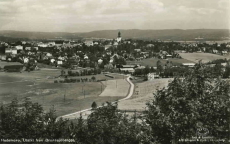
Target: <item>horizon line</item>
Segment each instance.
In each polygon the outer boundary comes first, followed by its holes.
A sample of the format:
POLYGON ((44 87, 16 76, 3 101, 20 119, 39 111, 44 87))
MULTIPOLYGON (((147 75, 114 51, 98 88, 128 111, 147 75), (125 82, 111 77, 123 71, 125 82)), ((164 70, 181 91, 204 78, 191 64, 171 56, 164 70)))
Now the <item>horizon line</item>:
POLYGON ((67 32, 61 31, 63 32, 59 31, 35 31, 19 30, 0 30, 1 31, 7 31, 22 32, 34 32, 49 33, 88 33, 98 31, 120 31, 124 30, 122 31, 133 30, 144 30, 142 31, 147 30, 157 30, 155 31, 160 30, 158 31, 165 30, 229 30, 230 32, 230 28, 218 28, 220 29, 216 28, 205 28, 189 29, 182 29, 177 28, 173 29, 112 29, 100 30, 96 30, 81 32, 67 32))

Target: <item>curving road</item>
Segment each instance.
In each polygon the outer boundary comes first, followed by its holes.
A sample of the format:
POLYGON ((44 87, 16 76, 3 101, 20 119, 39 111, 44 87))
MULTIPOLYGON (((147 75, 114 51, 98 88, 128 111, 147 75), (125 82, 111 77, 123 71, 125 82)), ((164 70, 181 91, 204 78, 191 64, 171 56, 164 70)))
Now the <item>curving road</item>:
MULTIPOLYGON (((61 118, 68 119, 75 119, 81 116, 79 115, 81 114, 83 118, 87 118, 87 116, 91 113, 91 109, 93 108, 89 108, 87 109, 86 109, 76 112, 62 116, 58 117, 57 119, 61 118)), ((133 94, 134 90, 134 85, 130 80, 130 76, 126 79, 127 81, 130 85, 129 90, 127 97, 124 98, 117 101, 118 102, 123 101, 130 98, 133 94)), ((103 106, 99 106, 98 108, 101 107, 103 106)))

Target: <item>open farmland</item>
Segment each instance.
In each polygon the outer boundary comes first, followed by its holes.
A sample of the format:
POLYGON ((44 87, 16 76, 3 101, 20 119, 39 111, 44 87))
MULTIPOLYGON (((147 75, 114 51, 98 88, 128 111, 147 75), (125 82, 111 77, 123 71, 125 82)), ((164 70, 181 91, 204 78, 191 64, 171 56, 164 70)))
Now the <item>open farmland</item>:
POLYGON ((0 68, 4 68, 4 66, 9 65, 23 65, 21 63, 17 62, 12 62, 0 61, 0 68))
POLYGON ((205 63, 211 61, 218 59, 223 59, 227 58, 227 57, 219 55, 208 53, 179 53, 182 58, 195 62, 197 62, 201 60, 205 63))
POLYGON ((167 86, 169 81, 173 80, 168 78, 166 79, 155 79, 152 81, 148 81, 141 83, 137 83, 135 84, 135 88, 133 96, 131 98, 124 101, 119 102, 118 104, 118 108, 121 110, 145 110, 146 104, 148 102, 154 99, 154 97, 153 93, 154 93, 158 90, 156 89, 161 89, 167 86))
POLYGON ((174 66, 178 66, 182 64, 183 63, 191 63, 192 61, 186 59, 172 58, 168 58, 166 61, 166 59, 150 58, 149 59, 145 59, 140 61, 127 61, 127 64, 139 64, 144 66, 148 66, 147 65, 152 67, 156 67, 157 65, 157 61, 160 60, 163 66, 164 65, 165 65, 167 61, 172 61, 172 62, 174 66))
MULTIPOLYGON (((53 107, 55 108, 58 116, 63 115, 74 112, 91 107, 92 102, 96 102, 99 106, 104 102, 109 101, 113 101, 122 98, 118 96, 110 97, 106 96, 102 97, 99 96, 106 86, 100 82, 70 83, 54 83, 54 80, 58 80, 63 78, 58 78, 61 70, 53 69, 42 69, 38 71, 15 73, 10 73, 0 72, 0 104, 8 104, 13 98, 17 98, 21 103, 25 97, 30 98, 32 102, 37 102, 42 105, 45 111, 47 111, 53 107)), ((102 75, 93 75, 98 79, 113 79, 102 75)), ((89 76, 90 78, 93 76, 89 76)))

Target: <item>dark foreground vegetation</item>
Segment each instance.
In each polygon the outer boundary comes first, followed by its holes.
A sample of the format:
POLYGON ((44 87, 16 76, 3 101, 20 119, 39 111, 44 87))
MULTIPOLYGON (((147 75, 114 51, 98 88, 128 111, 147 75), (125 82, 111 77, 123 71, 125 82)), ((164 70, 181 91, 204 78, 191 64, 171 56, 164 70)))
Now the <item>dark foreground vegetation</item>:
MULTIPOLYGON (((157 91, 154 100, 147 104, 147 109, 141 116, 133 115, 132 117, 128 116, 124 113, 118 111, 117 104, 106 103, 103 107, 97 108, 97 104, 92 104, 93 111, 86 120, 81 117, 74 121, 59 119, 55 116, 55 110, 51 109, 50 111, 45 113, 39 104, 30 102, 27 98, 21 105, 16 99, 12 103, 1 107, 0 112, 0 139, 19 139, 23 138, 38 139, 74 139, 75 143, 84 144, 154 144, 185 143, 180 141, 187 139, 206 140, 206 142, 198 142, 200 143, 227 143, 229 139, 230 106, 229 85, 229 81, 211 77, 205 65, 200 63, 190 70, 188 75, 183 78, 176 78, 165 88, 157 91), (209 136, 209 140, 204 138, 209 136), (224 142, 219 142, 220 139, 224 142)), ((189 142, 192 143, 198 143, 196 142, 189 142)))

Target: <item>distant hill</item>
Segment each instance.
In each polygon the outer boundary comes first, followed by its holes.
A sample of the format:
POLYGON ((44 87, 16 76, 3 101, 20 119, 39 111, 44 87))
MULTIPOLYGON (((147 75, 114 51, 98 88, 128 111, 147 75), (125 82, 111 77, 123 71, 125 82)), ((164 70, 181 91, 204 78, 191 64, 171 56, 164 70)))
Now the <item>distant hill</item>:
POLYGON ((5 37, 10 38, 16 38, 37 39, 69 39, 90 38, 106 38, 111 39, 116 38, 119 31, 121 32, 121 36, 125 39, 140 39, 159 40, 157 39, 164 40, 198 40, 196 39, 203 40, 222 40, 230 37, 230 31, 227 29, 200 29, 184 30, 178 29, 156 30, 145 30, 132 29, 128 30, 102 30, 89 32, 81 33, 56 32, 34 32, 12 31, 0 31, 0 40, 5 37))

